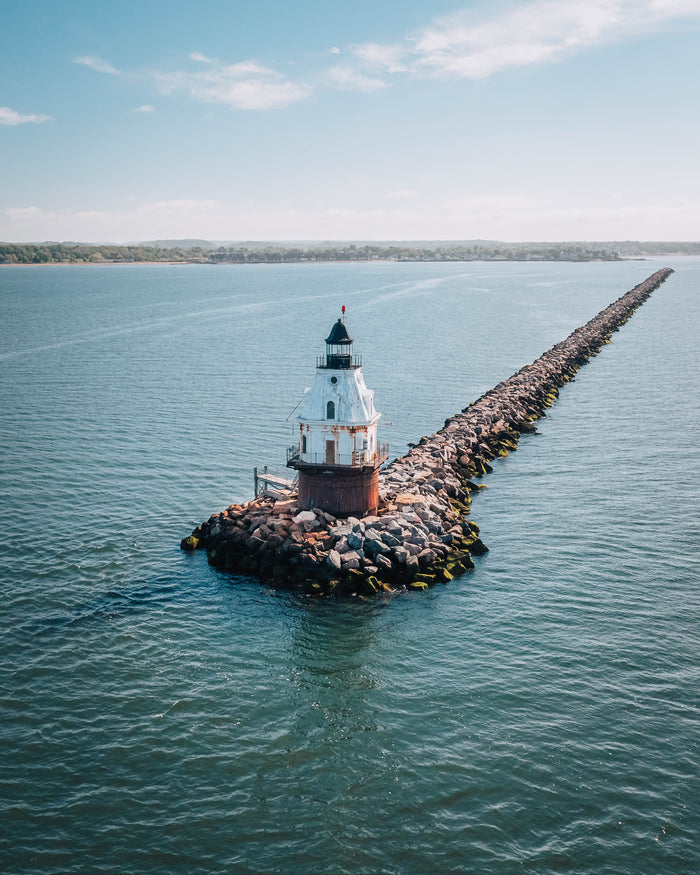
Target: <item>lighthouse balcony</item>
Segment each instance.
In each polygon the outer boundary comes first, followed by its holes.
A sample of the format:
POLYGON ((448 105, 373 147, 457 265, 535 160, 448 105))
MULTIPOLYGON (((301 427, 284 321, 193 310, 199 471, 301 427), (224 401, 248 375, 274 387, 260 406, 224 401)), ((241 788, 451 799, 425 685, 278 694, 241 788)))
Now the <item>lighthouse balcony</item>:
POLYGON ((388 443, 382 443, 374 454, 366 451, 359 451, 348 454, 334 453, 302 453, 300 443, 289 447, 287 451, 287 466, 299 469, 321 467, 325 469, 334 468, 350 468, 360 470, 377 467, 387 460, 389 447, 388 443))
POLYGON ((362 356, 342 353, 328 353, 325 355, 317 356, 316 365, 317 369, 356 369, 362 367, 362 356))

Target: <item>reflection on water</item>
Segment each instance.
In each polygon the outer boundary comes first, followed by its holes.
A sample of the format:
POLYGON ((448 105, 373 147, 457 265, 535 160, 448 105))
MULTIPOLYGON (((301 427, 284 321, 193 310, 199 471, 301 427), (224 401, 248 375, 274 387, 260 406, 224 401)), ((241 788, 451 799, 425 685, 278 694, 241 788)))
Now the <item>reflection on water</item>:
POLYGON ((323 601, 309 601, 293 636, 290 651, 291 682, 295 691, 297 710, 317 729, 323 728, 327 743, 333 743, 377 728, 376 717, 368 706, 367 691, 375 689, 377 683, 370 659, 377 633, 371 628, 375 609, 364 604, 335 606, 323 601))

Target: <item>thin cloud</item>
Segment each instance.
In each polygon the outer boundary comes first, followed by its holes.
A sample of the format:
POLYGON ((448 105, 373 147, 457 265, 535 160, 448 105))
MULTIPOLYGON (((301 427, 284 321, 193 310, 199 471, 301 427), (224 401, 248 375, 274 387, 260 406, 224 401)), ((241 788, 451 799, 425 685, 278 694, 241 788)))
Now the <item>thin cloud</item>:
MULTIPOLYGON (((101 73, 122 76, 134 82, 141 82, 155 88, 161 93, 167 95, 183 93, 200 102, 223 105, 233 109, 263 110, 288 105, 304 99, 312 92, 308 84, 290 81, 282 74, 251 59, 232 64, 224 64, 199 52, 191 52, 188 58, 199 66, 195 70, 127 72, 121 71, 98 56, 83 56, 75 59, 75 63, 81 64, 101 73)), ((145 104, 136 111, 147 112, 154 110, 150 104, 145 104)))
POLYGON ((233 64, 223 64, 195 52, 194 60, 206 65, 204 70, 153 74, 156 84, 161 92, 168 95, 183 91, 196 100, 207 103, 224 105, 234 109, 262 110, 284 106, 305 99, 312 92, 308 85, 287 80, 284 75, 253 60, 249 60, 233 64))
POLYGON ((111 75, 121 75, 121 72, 109 63, 97 56, 83 56, 75 58, 75 63, 86 66, 95 71, 111 75))
POLYGON ((681 18, 700 17, 700 0, 586 0, 532 0, 499 5, 495 14, 486 5, 478 12, 472 7, 434 20, 431 24, 393 44, 365 43, 350 48, 357 61, 358 75, 406 73, 434 77, 483 79, 510 68, 556 62, 577 51, 653 30, 666 22, 681 18))
POLYGON ((336 87, 352 90, 357 90, 365 92, 372 92, 386 87, 390 84, 383 79, 366 75, 362 72, 350 66, 338 66, 328 69, 327 74, 329 79, 336 87))
POLYGON ((144 113, 150 113, 154 112, 154 107, 150 104, 145 104, 136 108, 133 112, 144 113))
POLYGON ((401 45, 384 45, 376 43, 359 44, 352 47, 352 54, 362 62, 375 66, 384 67, 388 73, 406 72, 410 69, 407 65, 405 60, 406 48, 401 45))
POLYGON ((0 108, 0 124, 8 126, 15 126, 28 123, 40 123, 52 120, 52 116, 40 114, 22 114, 6 106, 0 108))

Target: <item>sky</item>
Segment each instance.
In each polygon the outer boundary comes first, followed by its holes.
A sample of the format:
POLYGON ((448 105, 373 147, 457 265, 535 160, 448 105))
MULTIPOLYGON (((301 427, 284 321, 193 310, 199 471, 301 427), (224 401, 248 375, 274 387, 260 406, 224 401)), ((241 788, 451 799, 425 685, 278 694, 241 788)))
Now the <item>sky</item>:
POLYGON ((89 0, 4 0, 0 35, 0 241, 129 242, 182 237, 224 241, 269 240, 700 240, 700 0, 260 0, 166 0, 104 2, 89 0))

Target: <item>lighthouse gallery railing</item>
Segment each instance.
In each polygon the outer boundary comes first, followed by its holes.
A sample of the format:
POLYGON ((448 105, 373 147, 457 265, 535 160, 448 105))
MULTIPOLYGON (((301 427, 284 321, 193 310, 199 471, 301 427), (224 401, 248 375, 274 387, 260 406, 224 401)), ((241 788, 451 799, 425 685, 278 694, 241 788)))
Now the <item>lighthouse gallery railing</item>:
POLYGON ((302 453, 300 445, 296 444, 289 447, 287 451, 287 465, 300 464, 318 465, 320 466, 327 465, 349 467, 362 467, 374 464, 378 465, 387 460, 389 453, 389 443, 382 443, 373 455, 365 451, 357 451, 350 454, 341 454, 337 453, 330 457, 325 453, 302 453))

